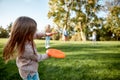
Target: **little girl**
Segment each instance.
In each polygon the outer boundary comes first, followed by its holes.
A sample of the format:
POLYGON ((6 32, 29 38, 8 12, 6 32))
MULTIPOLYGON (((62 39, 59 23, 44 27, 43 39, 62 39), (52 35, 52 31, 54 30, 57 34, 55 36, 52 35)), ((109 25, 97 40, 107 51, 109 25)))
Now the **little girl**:
MULTIPOLYGON (((46 36, 45 39, 45 48, 49 48, 50 46, 50 36, 46 36)), ((45 28, 45 33, 51 33, 51 30, 50 25, 47 25, 45 28)))
POLYGON ((39 38, 43 36, 50 35, 52 35, 52 33, 36 33, 37 27, 37 23, 32 19, 28 17, 26 17, 22 16, 24 17, 19 17, 15 22, 12 27, 11 32, 11 34, 6 45, 5 46, 3 52, 3 59, 4 57, 5 61, 7 61, 12 58, 15 54, 14 55, 15 50, 17 53, 16 64, 18 68, 20 76, 21 76, 23 80, 39 80, 38 69, 38 62, 45 59, 49 58, 48 54, 47 53, 45 54, 39 54, 37 51, 35 44, 33 40, 35 38, 39 38))
POLYGON ((52 34, 52 35, 48 35, 45 37, 45 48, 49 48, 50 46, 50 40, 51 36, 54 34, 57 34, 57 32, 52 32, 50 25, 48 24, 45 28, 45 33, 48 34, 52 34))
POLYGON ((66 27, 64 27, 63 30, 63 36, 62 36, 64 41, 67 41, 68 39, 68 33, 66 29, 66 27))

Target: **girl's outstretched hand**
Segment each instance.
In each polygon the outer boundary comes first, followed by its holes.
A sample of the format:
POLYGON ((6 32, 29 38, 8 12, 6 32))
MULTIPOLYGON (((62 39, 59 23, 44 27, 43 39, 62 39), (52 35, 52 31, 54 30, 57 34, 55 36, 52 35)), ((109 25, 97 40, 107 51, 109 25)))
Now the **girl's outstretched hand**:
POLYGON ((46 53, 50 58, 51 56, 49 52, 49 50, 46 50, 46 53))

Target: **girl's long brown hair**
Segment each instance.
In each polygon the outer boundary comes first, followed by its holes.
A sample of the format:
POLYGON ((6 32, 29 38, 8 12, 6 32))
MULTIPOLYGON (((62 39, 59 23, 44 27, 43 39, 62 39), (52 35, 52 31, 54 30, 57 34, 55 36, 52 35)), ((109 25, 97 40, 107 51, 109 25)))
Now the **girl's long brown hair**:
MULTIPOLYGON (((18 52, 18 56, 22 55, 23 52, 25 48, 25 42, 28 41, 32 43, 32 48, 33 46, 33 38, 34 34, 36 31, 37 26, 36 22, 32 19, 28 17, 26 17, 22 16, 24 17, 19 17, 14 23, 11 29, 11 34, 8 40, 8 41, 5 46, 3 50, 3 57, 5 61, 9 60, 12 56, 13 58, 14 52, 15 51, 17 50, 18 52)), ((34 51, 34 48, 33 49, 34 51)))

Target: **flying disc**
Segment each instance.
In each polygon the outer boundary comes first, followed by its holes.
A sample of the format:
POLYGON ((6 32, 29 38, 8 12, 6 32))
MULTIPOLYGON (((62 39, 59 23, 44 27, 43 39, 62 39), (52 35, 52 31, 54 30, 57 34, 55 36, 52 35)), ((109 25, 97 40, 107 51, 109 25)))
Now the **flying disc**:
POLYGON ((48 49, 47 52, 49 56, 56 58, 65 58, 65 56, 64 52, 60 51, 62 50, 54 49, 48 49))

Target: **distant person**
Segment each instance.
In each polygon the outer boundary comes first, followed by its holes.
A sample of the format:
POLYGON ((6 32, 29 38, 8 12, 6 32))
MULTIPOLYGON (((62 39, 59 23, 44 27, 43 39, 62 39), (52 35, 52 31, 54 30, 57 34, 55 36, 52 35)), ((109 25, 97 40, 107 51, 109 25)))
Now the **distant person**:
POLYGON ((5 61, 7 61, 14 57, 16 55, 13 53, 17 52, 16 59, 16 64, 18 68, 19 72, 20 75, 23 80, 39 80, 38 67, 39 64, 37 63, 40 62, 42 60, 49 58, 48 54, 47 53, 43 54, 39 54, 37 51, 35 44, 33 40, 34 38, 38 38, 46 35, 51 35, 51 33, 36 33, 37 28, 37 24, 32 18, 26 17, 19 17, 15 22, 12 27, 11 34, 6 45, 5 46, 3 50, 3 57, 5 61))
MULTIPOLYGON (((50 46, 50 41, 51 37, 50 36, 46 36, 45 39, 45 48, 49 48, 50 46)), ((45 33, 51 33, 52 30, 51 29, 50 25, 47 25, 45 28, 45 33)))
POLYGON ((96 31, 93 31, 92 36, 92 41, 95 42, 96 42, 96 35, 97 37, 96 31))
POLYGON ((49 48, 50 46, 50 40, 52 35, 54 34, 56 34, 56 32, 52 32, 51 27, 49 24, 45 27, 45 33, 47 34, 51 34, 51 35, 47 35, 45 38, 45 48, 49 48))
POLYGON ((68 30, 67 32, 66 27, 64 27, 63 30, 63 40, 66 41, 68 40, 68 30))

